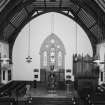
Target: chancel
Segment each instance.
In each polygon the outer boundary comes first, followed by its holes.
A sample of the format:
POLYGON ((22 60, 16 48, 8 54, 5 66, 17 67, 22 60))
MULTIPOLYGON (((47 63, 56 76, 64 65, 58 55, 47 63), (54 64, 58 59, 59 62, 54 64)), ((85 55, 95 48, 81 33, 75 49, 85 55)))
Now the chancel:
POLYGON ((104 0, 0 0, 0 105, 105 105, 105 50, 105 13, 105 4, 104 0))
POLYGON ((64 82, 65 78, 65 49, 64 45, 60 39, 53 33, 47 37, 42 44, 40 50, 40 62, 41 76, 40 74, 41 78, 41 81, 48 81, 48 85, 50 85, 50 89, 52 85, 52 89, 53 88, 57 87, 58 82, 60 81, 64 82))

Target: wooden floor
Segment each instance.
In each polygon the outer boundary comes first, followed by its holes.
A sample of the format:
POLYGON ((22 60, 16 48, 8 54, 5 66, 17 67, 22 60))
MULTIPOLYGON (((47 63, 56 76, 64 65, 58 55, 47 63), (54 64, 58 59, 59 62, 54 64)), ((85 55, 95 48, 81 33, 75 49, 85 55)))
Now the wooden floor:
POLYGON ((39 88, 31 88, 30 93, 31 96, 34 97, 72 97, 70 98, 74 97, 78 97, 78 95, 76 91, 74 90, 70 90, 68 93, 67 90, 55 90, 54 92, 50 90, 48 90, 42 87, 37 87, 39 88))

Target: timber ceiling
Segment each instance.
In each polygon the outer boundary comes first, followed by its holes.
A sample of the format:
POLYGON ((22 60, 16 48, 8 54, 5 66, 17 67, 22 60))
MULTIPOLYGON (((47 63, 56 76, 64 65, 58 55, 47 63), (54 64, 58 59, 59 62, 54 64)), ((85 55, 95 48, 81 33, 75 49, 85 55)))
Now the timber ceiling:
POLYGON ((87 34, 92 44, 94 50, 96 44, 102 42, 105 38, 105 1, 103 0, 0 0, 0 36, 1 40, 5 40, 9 42, 12 46, 21 29, 32 19, 42 14, 49 12, 57 12, 69 17, 76 21, 85 31, 87 34))

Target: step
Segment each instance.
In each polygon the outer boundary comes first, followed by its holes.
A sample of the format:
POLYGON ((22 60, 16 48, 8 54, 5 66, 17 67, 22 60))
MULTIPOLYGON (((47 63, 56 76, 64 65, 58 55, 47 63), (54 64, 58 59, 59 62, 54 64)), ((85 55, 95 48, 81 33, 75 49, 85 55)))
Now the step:
MULTIPOLYGON (((39 105, 39 104, 43 104, 48 105, 46 104, 56 105, 60 104, 61 105, 69 105, 73 103, 72 98, 44 98, 38 97, 40 98, 34 98, 32 99, 32 103, 35 103, 39 105)), ((77 103, 81 102, 77 100, 76 100, 77 103)))

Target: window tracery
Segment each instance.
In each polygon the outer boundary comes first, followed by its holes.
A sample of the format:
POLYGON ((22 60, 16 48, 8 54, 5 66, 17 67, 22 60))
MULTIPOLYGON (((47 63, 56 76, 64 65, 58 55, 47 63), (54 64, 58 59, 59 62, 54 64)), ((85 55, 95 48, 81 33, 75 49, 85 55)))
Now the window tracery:
POLYGON ((40 59, 41 64, 40 62, 41 66, 41 68, 48 69, 51 67, 49 66, 54 66, 54 69, 60 70, 58 69, 64 69, 65 57, 65 50, 64 46, 62 42, 55 34, 52 34, 46 38, 42 44, 41 48, 40 49, 40 55, 41 61, 40 59))

